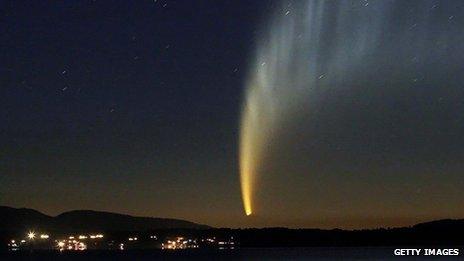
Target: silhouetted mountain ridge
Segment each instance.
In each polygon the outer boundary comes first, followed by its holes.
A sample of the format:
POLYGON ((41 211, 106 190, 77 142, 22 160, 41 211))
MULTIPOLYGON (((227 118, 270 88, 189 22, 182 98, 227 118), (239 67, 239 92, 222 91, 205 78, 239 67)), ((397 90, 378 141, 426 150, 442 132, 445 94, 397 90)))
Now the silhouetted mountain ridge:
POLYGON ((47 229, 50 228, 51 223, 53 218, 40 212, 36 210, 25 208, 15 208, 3 206, 0 206, 0 230, 6 231, 11 230, 20 230, 29 229, 36 226, 40 225, 47 229))
POLYGON ((63 213, 55 217, 49 216, 33 209, 8 207, 4 206, 0 206, 0 231, 13 231, 36 228, 51 230, 102 231, 139 231, 159 229, 205 229, 212 228, 206 225, 198 224, 186 220, 165 218, 147 217, 137 217, 129 215, 107 212, 88 210, 76 210, 63 213))
MULTIPOLYGON (((151 217, 137 217, 129 215, 109 212, 89 210, 76 210, 65 212, 54 217, 42 213, 34 209, 0 206, 0 231, 22 231, 36 228, 52 230, 105 231, 139 231, 161 229, 210 229, 213 227, 179 219, 151 217)), ((381 232, 386 230, 392 231, 431 232, 438 231, 443 232, 464 231, 464 219, 443 219, 434 221, 419 223, 408 227, 386 228, 354 230, 351 232, 362 233, 367 232, 372 233, 381 232)), ((263 228, 261 229, 244 229, 252 231, 271 231, 276 232, 295 231, 319 233, 333 232, 338 233, 346 233, 352 230, 333 229, 329 230, 321 229, 299 229, 277 228, 263 228)))
POLYGON ((442 220, 438 220, 427 222, 419 223, 411 227, 418 229, 425 228, 441 228, 439 229, 447 228, 451 228, 464 227, 464 219, 440 219, 442 220))

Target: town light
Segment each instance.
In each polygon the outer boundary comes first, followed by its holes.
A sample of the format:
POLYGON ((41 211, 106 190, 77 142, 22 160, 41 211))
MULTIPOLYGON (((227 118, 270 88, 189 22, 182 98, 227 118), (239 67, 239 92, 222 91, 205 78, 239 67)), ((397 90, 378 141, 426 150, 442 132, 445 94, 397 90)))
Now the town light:
POLYGON ((28 231, 27 237, 32 240, 35 238, 35 232, 31 231, 29 233, 28 231))

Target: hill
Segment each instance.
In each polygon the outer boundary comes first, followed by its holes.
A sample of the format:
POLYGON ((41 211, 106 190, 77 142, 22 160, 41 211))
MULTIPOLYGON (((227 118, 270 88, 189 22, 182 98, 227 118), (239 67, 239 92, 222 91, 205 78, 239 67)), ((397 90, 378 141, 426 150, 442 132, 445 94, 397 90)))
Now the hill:
POLYGON ((159 229, 206 229, 210 228, 209 226, 198 224, 184 220, 177 219, 146 217, 137 217, 116 213, 87 210, 78 210, 65 212, 55 217, 49 216, 32 209, 0 206, 0 231, 6 231, 17 232, 32 229, 43 229, 55 231, 141 231, 159 229))
POLYGON ((15 208, 3 206, 0 206, 0 231, 15 231, 19 230, 24 231, 25 229, 29 229, 39 227, 47 229, 51 228, 53 218, 38 211, 32 209, 22 208, 15 208))

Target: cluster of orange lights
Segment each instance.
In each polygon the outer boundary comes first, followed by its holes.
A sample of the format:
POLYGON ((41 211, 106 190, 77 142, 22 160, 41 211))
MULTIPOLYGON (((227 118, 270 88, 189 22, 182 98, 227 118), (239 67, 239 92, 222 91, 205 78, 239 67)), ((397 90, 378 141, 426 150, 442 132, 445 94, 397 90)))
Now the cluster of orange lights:
POLYGON ((173 240, 167 240, 167 242, 163 243, 162 244, 162 249, 174 250, 178 249, 182 249, 197 248, 199 247, 195 240, 190 239, 186 239, 183 237, 178 237, 173 240))
POLYGON ((57 242, 57 246, 60 251, 68 250, 75 251, 82 251, 87 249, 87 245, 85 242, 85 240, 99 239, 104 238, 102 234, 95 234, 90 235, 87 235, 69 236, 67 240, 54 240, 57 242))
POLYGON ((75 240, 64 240, 62 241, 58 241, 57 246, 60 251, 68 250, 81 251, 85 250, 87 249, 87 245, 84 242, 75 240))
MULTIPOLYGON (((87 235, 69 236, 68 239, 64 239, 54 240, 56 243, 56 248, 61 251, 66 250, 77 250, 81 251, 87 249, 87 245, 84 240, 95 240, 104 238, 103 234, 90 234, 92 235, 87 235)), ((18 241, 12 239, 9 247, 13 250, 18 250, 21 244, 25 244, 28 242, 33 242, 37 240, 40 241, 46 241, 50 239, 50 236, 47 234, 39 234, 33 231, 29 231, 26 235, 26 238, 18 241)))

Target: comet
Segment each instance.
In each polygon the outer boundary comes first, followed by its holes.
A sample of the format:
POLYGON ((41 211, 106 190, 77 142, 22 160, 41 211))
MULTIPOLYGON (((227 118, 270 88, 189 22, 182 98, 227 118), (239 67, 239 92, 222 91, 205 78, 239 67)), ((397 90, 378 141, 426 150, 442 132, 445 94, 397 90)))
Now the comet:
MULTIPOLYGON (((437 50, 437 42, 429 40, 437 38, 436 33, 458 28, 454 16, 439 16, 453 11, 453 5, 437 5, 430 1, 409 1, 411 13, 398 12, 403 9, 404 1, 344 1, 304 0, 283 2, 263 20, 261 29, 256 35, 254 53, 250 56, 248 72, 245 78, 241 112, 239 142, 239 165, 243 205, 246 215, 252 215, 265 209, 256 204, 260 185, 267 171, 270 175, 299 175, 299 173, 279 173, 284 165, 298 166, 301 162, 279 162, 272 159, 281 159, 280 154, 299 155, 298 145, 307 148, 324 134, 323 130, 328 126, 341 126, 336 130, 328 129, 335 141, 343 138, 354 142, 358 137, 349 138, 350 133, 377 131, 364 124, 356 125, 346 123, 349 117, 356 121, 361 116, 367 118, 374 117, 364 108, 374 108, 377 97, 391 98, 402 92, 401 97, 415 97, 422 94, 418 86, 433 86, 442 78, 431 80, 428 72, 436 70, 433 64, 439 64, 455 50, 461 50, 456 46, 458 33, 447 33, 440 36, 442 49, 437 50), (397 21, 411 21, 407 26, 397 21), (351 131, 345 135, 343 125, 351 131), (428 64, 420 64, 421 59, 428 64), (298 132, 301 137, 293 137, 298 132)), ((460 68, 462 59, 454 57, 447 62, 446 68, 460 68)), ((330 150, 330 145, 322 144, 323 149, 330 150)), ((385 103, 382 108, 388 108, 389 104, 385 103)), ((376 103, 385 102, 383 98, 376 103)), ((379 119, 380 115, 375 115, 375 119, 379 119)))
POLYGON ((369 6, 373 20, 366 24, 363 19, 366 6, 361 2, 355 9, 350 1, 299 1, 292 4, 284 3, 271 14, 257 38, 256 48, 246 80, 241 112, 239 147, 239 163, 242 198, 245 214, 249 216, 256 211, 256 191, 269 151, 279 144, 279 136, 285 133, 287 119, 295 119, 317 105, 318 100, 325 89, 330 90, 334 74, 340 79, 350 74, 348 69, 361 62, 377 43, 385 13, 383 9, 387 2, 369 6))
POLYGON ((265 163, 267 154, 273 146, 274 141, 284 128, 283 121, 289 116, 293 116, 308 94, 308 87, 314 79, 316 74, 308 74, 308 69, 310 70, 314 63, 308 63, 306 58, 312 53, 305 45, 308 39, 307 33, 294 31, 296 23, 305 23, 300 12, 290 12, 287 5, 282 5, 285 7, 272 15, 270 30, 264 31, 260 36, 260 40, 257 45, 256 53, 245 86, 245 92, 242 106, 239 145, 239 157, 242 197, 245 214, 249 216, 255 212, 255 201, 257 184, 265 163), (297 42, 296 39, 306 37, 303 41, 297 42))

